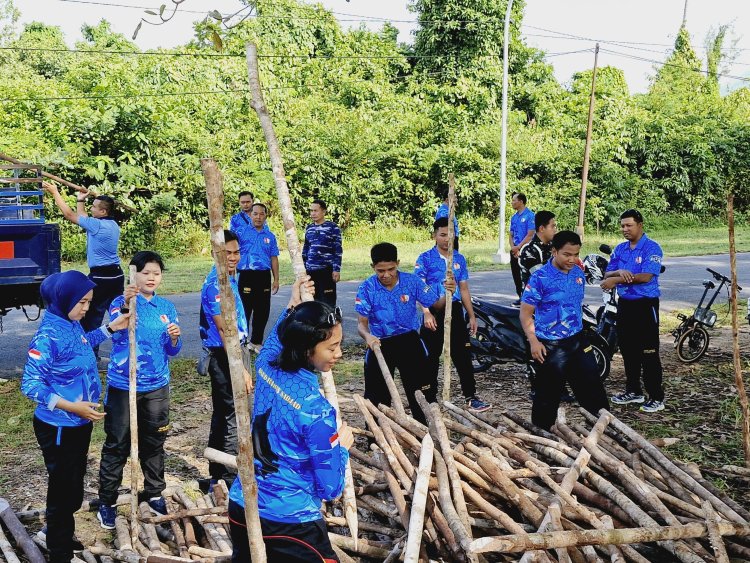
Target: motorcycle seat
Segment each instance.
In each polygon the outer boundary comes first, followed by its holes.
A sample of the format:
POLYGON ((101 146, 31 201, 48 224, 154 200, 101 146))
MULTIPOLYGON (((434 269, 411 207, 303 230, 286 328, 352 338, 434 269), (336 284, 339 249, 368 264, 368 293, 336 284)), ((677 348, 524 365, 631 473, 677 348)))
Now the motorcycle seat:
POLYGON ((502 318, 513 319, 519 319, 520 315, 520 309, 518 308, 503 305, 486 301, 481 301, 482 307, 493 316, 502 318))

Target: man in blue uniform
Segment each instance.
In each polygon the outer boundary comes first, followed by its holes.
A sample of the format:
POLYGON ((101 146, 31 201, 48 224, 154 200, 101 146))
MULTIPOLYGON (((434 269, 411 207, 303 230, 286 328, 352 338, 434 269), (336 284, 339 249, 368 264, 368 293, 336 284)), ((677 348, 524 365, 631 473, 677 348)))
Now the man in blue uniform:
POLYGON ((328 304, 332 307, 336 307, 336 285, 339 281, 342 261, 342 238, 341 231, 337 225, 325 218, 327 209, 326 203, 320 199, 314 199, 310 206, 310 215, 312 223, 307 226, 303 248, 303 260, 307 273, 315 284, 315 299, 328 304))
POLYGON ((240 207, 240 211, 231 217, 228 229, 236 233, 241 231, 246 227, 251 226, 251 218, 252 206, 254 202, 254 194, 249 191, 241 191, 238 196, 238 202, 240 207))
POLYGON ((277 240, 266 224, 267 208, 263 203, 255 203, 251 205, 250 223, 246 224, 243 220, 235 222, 239 230, 235 232, 239 239, 241 259, 238 266, 239 276, 238 284, 246 318, 251 327, 250 347, 257 352, 262 344, 266 325, 270 314, 270 305, 271 295, 277 293, 279 286, 279 267, 278 258, 279 252, 277 240))
POLYGON ((624 212, 620 218, 621 230, 626 241, 618 245, 613 252, 601 287, 606 290, 616 287, 619 296, 617 318, 617 334, 626 374, 626 392, 611 397, 614 404, 644 403, 640 410, 647 412, 656 412, 664 409, 664 392, 662 380, 662 368, 659 355, 659 299, 660 293, 658 281, 663 255, 661 247, 644 233, 642 214, 633 208, 624 212), (641 386, 641 375, 648 397, 646 403, 641 386))
POLYGON ((519 306, 521 302, 520 298, 524 288, 521 277, 521 271, 519 261, 520 248, 531 240, 535 232, 535 215, 533 211, 526 206, 527 200, 526 196, 522 193, 514 193, 511 202, 512 207, 516 211, 511 218, 510 227, 510 236, 512 244, 510 252, 511 256, 511 270, 516 292, 519 299, 513 302, 513 306, 519 306))
MULTIPOLYGON (((209 434, 208 447, 234 455, 238 454, 237 431, 231 377, 224 339, 225 326, 221 314, 221 301, 218 276, 215 265, 206 278, 201 291, 200 334, 203 346, 210 354, 208 370, 211 381, 211 392, 213 409, 209 434)), ((240 249, 237 234, 225 229, 224 234, 227 270, 231 287, 234 294, 239 336, 241 342, 246 340, 248 332, 247 323, 238 288, 236 277, 237 266, 240 260, 240 249)), ((235 470, 226 467, 222 464, 209 462, 209 472, 213 481, 224 479, 229 487, 236 476, 235 470)), ((249 374, 245 373, 246 382, 250 381, 249 374)))
MULTIPOLYGON (((451 358, 457 371, 467 408, 476 412, 482 412, 492 408, 490 404, 484 402, 476 394, 476 385, 470 353, 469 331, 473 336, 477 330, 477 324, 472 305, 468 282, 469 274, 466 259, 454 249, 453 254, 453 279, 458 286, 452 295, 451 340, 451 358), (464 307, 469 320, 468 330, 464 315, 464 307)), ((416 262, 414 273, 430 286, 437 295, 444 296, 447 264, 450 244, 450 229, 447 216, 435 221, 433 225, 433 237, 435 244, 431 250, 421 253, 416 262)), ((433 310, 436 321, 436 330, 431 330, 424 326, 420 329, 420 335, 428 350, 428 368, 433 385, 437 387, 440 359, 443 350, 445 309, 433 310)))
POLYGON ((597 373, 596 361, 582 331, 582 303, 584 298, 585 278, 583 270, 577 265, 581 246, 580 236, 571 231, 561 231, 554 236, 552 243, 552 259, 532 275, 523 294, 520 315, 521 324, 529 341, 536 372, 535 391, 532 408, 532 423, 548 431, 555 422, 562 392, 567 380, 583 408, 596 415, 600 409, 609 407, 604 386, 597 373))
MULTIPOLYGON (((379 243, 371 248, 372 267, 375 273, 360 285, 355 302, 355 309, 358 314, 358 332, 369 348, 365 356, 365 397, 375 405, 382 403, 391 405, 391 398, 377 360, 370 349, 379 345, 391 373, 398 368, 412 414, 418 421, 425 422, 425 417, 415 398, 415 392, 420 389, 428 401, 435 402, 437 387, 425 367, 427 352, 418 332, 421 323, 420 312, 424 314, 424 325, 431 330, 436 330, 436 321, 429 308, 434 306, 440 308, 445 303, 445 296, 441 298, 416 275, 398 271, 399 262, 396 247, 389 243, 379 243)), ((455 290, 455 284, 452 280, 445 285, 451 293, 455 290)))
MULTIPOLYGON (((444 190, 443 197, 444 201, 438 208, 435 215, 435 221, 444 217, 449 219, 449 207, 448 194, 447 190, 444 190)), ((454 231, 454 249, 459 251, 459 240, 460 232, 457 218, 454 211, 453 223, 454 231)))
MULTIPOLYGON (((104 315, 114 298, 124 292, 124 274, 121 268, 118 250, 120 228, 113 216, 115 202, 110 196, 101 195, 96 197, 91 207, 91 217, 86 211, 85 204, 88 193, 77 193, 77 208, 75 212, 67 205, 54 184, 43 182, 44 189, 52 195, 55 202, 65 218, 85 231, 87 238, 87 261, 90 272, 88 276, 96 285, 89 309, 80 325, 88 332, 101 325, 104 315)), ((95 356, 99 359, 99 349, 98 345, 94 347, 95 356)))

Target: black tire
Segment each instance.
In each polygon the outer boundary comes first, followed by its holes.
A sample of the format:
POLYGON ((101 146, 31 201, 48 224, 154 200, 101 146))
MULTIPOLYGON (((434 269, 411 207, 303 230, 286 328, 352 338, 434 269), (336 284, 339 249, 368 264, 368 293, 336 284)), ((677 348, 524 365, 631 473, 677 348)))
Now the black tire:
POLYGON ((484 326, 479 326, 476 335, 470 338, 471 345, 470 350, 473 372, 478 373, 485 371, 495 363, 495 359, 493 355, 487 353, 476 345, 476 341, 485 344, 490 343, 489 330, 484 326))
POLYGON ((685 363, 692 363, 701 359, 706 352, 710 341, 710 337, 707 331, 702 326, 696 325, 687 330, 680 335, 676 346, 678 358, 685 363))
POLYGON ((611 365, 611 360, 605 347, 601 344, 597 342, 592 342, 590 345, 592 349, 592 353, 596 361, 599 379, 603 382, 607 379, 610 373, 611 365))

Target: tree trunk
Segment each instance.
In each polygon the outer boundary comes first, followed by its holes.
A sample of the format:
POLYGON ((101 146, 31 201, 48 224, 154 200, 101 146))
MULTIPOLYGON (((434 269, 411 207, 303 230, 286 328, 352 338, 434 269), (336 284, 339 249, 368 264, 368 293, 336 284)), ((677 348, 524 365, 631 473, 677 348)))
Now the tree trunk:
MULTIPOLYGON (((444 333, 443 350, 443 390, 442 397, 443 401, 450 401, 451 376, 452 365, 451 362, 451 346, 450 341, 451 333, 452 311, 452 305, 453 295, 448 293, 446 289, 445 300, 444 333)), ((456 201, 455 192, 455 183, 454 174, 450 172, 449 177, 448 208, 449 206, 448 224, 449 238, 450 242, 449 247, 449 254, 446 266, 446 282, 449 278, 453 278, 453 261, 454 239, 455 231, 453 225, 453 221, 455 214, 455 205, 456 201)))
MULTIPOLYGON (((128 328, 129 348, 129 416, 130 438, 130 479, 131 497, 130 501, 131 513, 130 529, 131 543, 135 545, 138 535, 138 507, 139 473, 138 425, 137 412, 137 338, 136 334, 137 320, 137 293, 129 302, 130 315, 128 328)), ((129 277, 131 286, 136 283, 137 268, 132 264, 129 269, 129 277)))
POLYGON ((405 552, 405 562, 410 563, 418 561, 424 522, 424 513, 426 506, 429 483, 433 460, 434 446, 432 439, 429 434, 423 438, 419 464, 413 493, 410 519, 408 525, 408 534, 405 552))

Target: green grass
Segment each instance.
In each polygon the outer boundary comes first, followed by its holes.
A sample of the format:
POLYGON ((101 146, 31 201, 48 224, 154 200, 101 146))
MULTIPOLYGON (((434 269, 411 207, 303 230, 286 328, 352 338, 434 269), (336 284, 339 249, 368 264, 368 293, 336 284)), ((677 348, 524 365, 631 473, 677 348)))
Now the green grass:
MULTIPOLYGON (((428 234, 422 229, 402 225, 393 227, 375 226, 368 228, 353 228, 345 233, 342 280, 362 280, 371 274, 369 251, 373 244, 383 241, 392 242, 398 246, 401 266, 404 271, 412 271, 416 259, 420 253, 430 248, 432 242, 428 234)), ((728 248, 726 229, 722 227, 701 227, 679 228, 673 227, 649 232, 650 236, 660 243, 666 256, 700 255, 727 252, 728 248)), ((166 259, 167 269, 161 289, 162 294, 173 294, 199 291, 206 275, 214 263, 206 249, 201 254, 166 259)), ((494 263, 493 258, 497 251, 498 242, 496 238, 474 239, 461 240, 461 251, 466 258, 471 271, 503 270, 510 267, 494 263)), ((600 244, 605 243, 613 246, 622 241, 618 233, 599 234, 588 232, 581 255, 597 252, 600 244)), ((282 248, 280 259, 280 276, 282 285, 290 284, 294 278, 288 253, 282 248)), ((737 251, 750 251, 750 229, 738 229, 736 233, 737 251)), ((75 269, 86 272, 86 264, 82 262, 64 263, 64 269, 75 269)))

